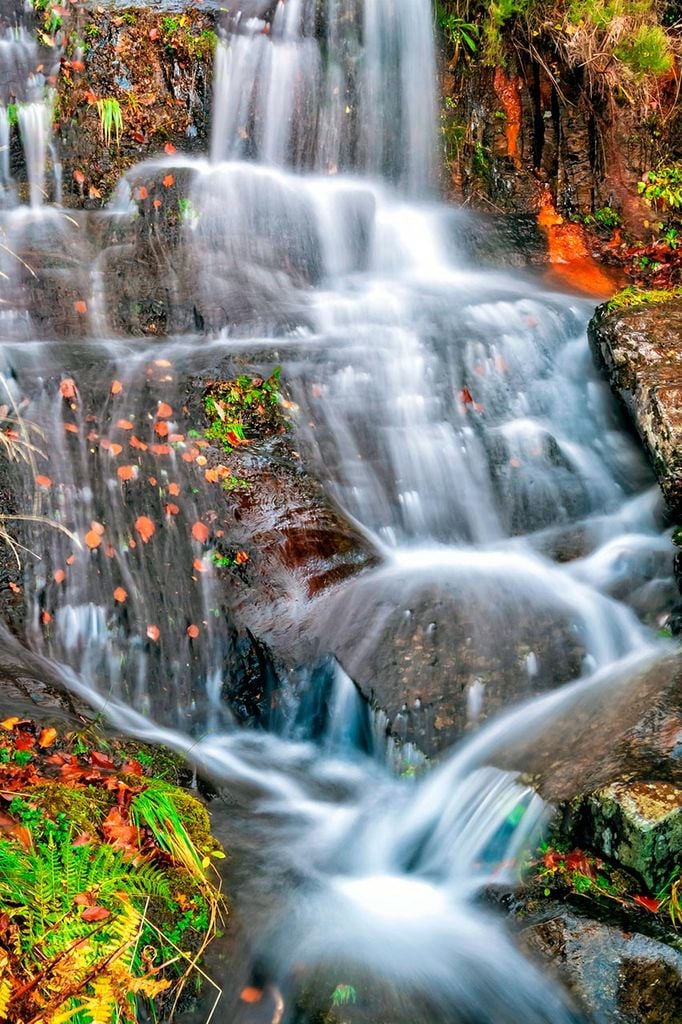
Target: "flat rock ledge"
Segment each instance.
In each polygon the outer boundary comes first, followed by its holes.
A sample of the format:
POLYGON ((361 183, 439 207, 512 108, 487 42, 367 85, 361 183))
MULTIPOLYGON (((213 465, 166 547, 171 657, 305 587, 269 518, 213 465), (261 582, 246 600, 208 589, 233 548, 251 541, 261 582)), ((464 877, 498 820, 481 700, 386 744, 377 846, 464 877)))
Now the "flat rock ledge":
POLYGON ((682 513, 682 299, 672 299, 666 302, 611 311, 607 304, 599 307, 587 330, 594 355, 601 367, 605 369, 612 388, 622 399, 647 450, 670 512, 677 517, 682 513))

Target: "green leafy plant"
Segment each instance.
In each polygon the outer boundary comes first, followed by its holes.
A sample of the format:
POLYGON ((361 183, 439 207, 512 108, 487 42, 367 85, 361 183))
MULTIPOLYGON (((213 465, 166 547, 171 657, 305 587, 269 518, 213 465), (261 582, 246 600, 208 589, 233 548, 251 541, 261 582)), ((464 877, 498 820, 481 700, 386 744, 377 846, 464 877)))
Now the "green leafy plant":
POLYGON ((113 97, 108 97, 97 100, 96 105, 100 120, 100 127, 102 139, 106 147, 110 147, 113 139, 115 140, 117 147, 120 143, 120 139, 123 129, 123 117, 119 101, 113 97))
POLYGON ((682 297, 682 288, 645 290, 631 285, 620 291, 608 302, 607 307, 609 311, 613 311, 645 305, 667 302, 674 298, 682 297))
POLYGON ((669 165, 663 165, 654 170, 646 172, 637 187, 640 195, 653 207, 658 209, 665 208, 677 210, 682 208, 682 163, 677 163, 669 165))
POLYGON ((338 1007, 357 1003, 357 992, 355 987, 349 984, 338 984, 331 995, 331 1006, 338 1007))

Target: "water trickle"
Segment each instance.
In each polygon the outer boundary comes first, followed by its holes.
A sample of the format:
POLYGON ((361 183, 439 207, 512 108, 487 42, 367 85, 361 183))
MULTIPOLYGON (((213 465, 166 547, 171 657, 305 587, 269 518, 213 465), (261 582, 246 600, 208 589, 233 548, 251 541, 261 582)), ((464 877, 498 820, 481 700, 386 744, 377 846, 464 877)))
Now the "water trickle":
MULTIPOLYGON (((293 1007, 297 978, 342 968, 363 979, 390 1020, 491 1024, 567 1024, 576 1019, 563 995, 521 957, 501 927, 475 901, 483 885, 510 882, 547 816, 543 802, 515 773, 491 767, 500 751, 538 735, 589 693, 624 685, 656 653, 650 625, 670 599, 670 547, 649 473, 591 364, 585 333, 589 305, 514 274, 476 268, 459 239, 461 217, 431 201, 435 136, 431 5, 425 0, 287 0, 228 17, 217 55, 211 159, 171 156, 131 169, 110 208, 88 222, 44 203, 49 99, 35 78, 35 42, 22 30, 0 39, 0 79, 5 105, 16 96, 32 206, 3 210, 1 361, 6 386, 43 452, 23 473, 27 504, 40 476, 39 507, 63 529, 27 526, 27 545, 41 556, 26 571, 26 644, 71 687, 124 730, 183 751, 232 801, 249 806, 247 825, 273 878, 255 875, 245 898, 267 903, 276 878, 290 878, 292 891, 278 891, 251 937, 259 961, 293 1007), (278 570, 279 597, 263 630, 274 632, 278 615, 306 638, 307 659, 281 681, 236 623, 246 592, 219 571, 233 556, 223 503, 207 483, 193 402, 207 375, 255 352, 283 366, 297 443, 332 497, 379 552, 379 564, 313 599, 294 573, 278 570), (414 779, 449 715, 453 736, 472 731, 470 740, 423 779, 414 779), (180 213, 169 227, 153 203, 153 183, 169 174, 182 186, 180 213), (151 298, 162 307, 167 338, 141 335, 151 298), (527 702, 489 722, 514 700, 527 702), (377 699, 371 710, 355 684, 377 699), (236 727, 257 720, 270 731, 236 727)), ((7 106, 0 108, 0 148, 10 129, 7 106)), ((0 153, 0 186, 10 190, 9 163, 0 153)))

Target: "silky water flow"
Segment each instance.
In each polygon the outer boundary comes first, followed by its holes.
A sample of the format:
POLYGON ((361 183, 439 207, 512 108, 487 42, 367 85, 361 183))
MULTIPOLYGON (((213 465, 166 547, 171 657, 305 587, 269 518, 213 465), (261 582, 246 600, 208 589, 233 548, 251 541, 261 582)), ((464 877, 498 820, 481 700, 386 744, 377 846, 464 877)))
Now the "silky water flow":
MULTIPOLYGON (((259 856, 247 890, 260 907, 247 931, 259 971, 284 993, 284 1020, 293 1020, 296 987, 312 977, 362 979, 373 1001, 367 1019, 429 1024, 563 1024, 580 1019, 559 988, 517 950, 501 921, 481 908, 480 894, 487 886, 511 884, 549 814, 541 798, 514 773, 491 766, 509 741, 529 743, 596 693, 627 702, 628 681, 663 655, 651 625, 671 600, 671 542, 662 529, 657 491, 636 446, 623 430, 607 388, 592 368, 585 331, 591 303, 546 289, 533 278, 477 266, 466 246, 468 217, 435 201, 436 109, 431 7, 427 0, 288 0, 228 16, 216 52, 211 153, 204 159, 175 155, 131 169, 87 239, 84 219, 59 209, 59 166, 50 135, 51 105, 30 33, 15 24, 0 38, 0 246, 3 402, 41 430, 33 439, 46 452, 37 469, 54 483, 36 499, 28 473, 25 505, 70 531, 27 526, 26 600, 25 647, 79 695, 123 731, 182 750, 227 798, 249 812, 236 817, 259 856), (180 526, 211 515, 212 501, 186 452, 186 381, 229 356, 250 351, 281 365, 300 448, 328 493, 378 553, 377 565, 313 602, 300 595, 294 615, 319 638, 349 636, 348 658, 301 669, 289 711, 271 730, 239 728, 224 699, 236 646, 229 601, 205 547, 180 526), (425 635, 462 620, 474 659, 466 686, 467 739, 416 779, 398 777, 410 748, 399 743, 408 705, 391 724, 395 740, 386 742, 386 719, 371 715, 354 682, 428 596, 439 598, 425 635), (139 182, 170 172, 185 188, 179 239, 156 251, 172 330, 168 338, 124 337, 118 327, 122 275, 137 275, 131 240, 140 221, 139 182), (516 667, 522 704, 499 712, 486 662, 522 644, 526 654, 516 667), (28 172, 23 193, 12 179, 7 150, 13 104, 28 172), (134 478, 124 485, 117 474, 122 415, 135 425, 134 478), (159 447, 151 412, 161 401, 172 407, 170 430, 183 440, 159 447), (129 543, 142 510, 156 527, 152 541, 129 543), (76 330, 65 311, 64 293, 82 303, 76 330), (105 525, 101 544, 79 546, 94 522, 105 525), (175 482, 177 517, 165 509, 167 482, 175 482), (199 641, 187 637, 186 625, 203 623, 199 641), (65 581, 55 584, 53 572, 70 559, 65 581), (118 586, 128 594, 123 608, 111 597, 118 586), (149 623, 158 625, 159 641, 148 642, 149 623), (579 537, 579 554, 562 558, 579 537), (275 8, 266 32, 265 7, 275 8)), ((230 1024, 236 1001, 228 986, 216 1018, 230 1024)))

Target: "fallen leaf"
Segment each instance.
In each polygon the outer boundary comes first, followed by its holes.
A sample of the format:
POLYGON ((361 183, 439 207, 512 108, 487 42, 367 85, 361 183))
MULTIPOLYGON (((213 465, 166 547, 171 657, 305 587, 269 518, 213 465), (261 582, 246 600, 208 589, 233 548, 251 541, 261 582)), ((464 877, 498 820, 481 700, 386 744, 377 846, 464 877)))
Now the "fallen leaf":
POLYGON ((153 205, 155 209, 159 210, 162 206, 162 201, 157 198, 153 200, 153 205))
POLYGON ((199 635, 200 631, 199 628, 194 623, 188 626, 186 631, 188 636, 192 639, 196 639, 199 635))
POLYGON ((174 496, 179 496, 181 489, 179 485, 175 482, 171 482, 168 486, 168 491, 169 495, 174 496))
POLYGON ((205 479, 210 483, 216 483, 220 481, 221 475, 218 469, 210 468, 205 471, 205 479))
POLYGON ((105 526, 97 521, 91 521, 91 529, 96 532, 99 536, 103 536, 105 531, 105 526))
POLYGON ((76 183, 80 185, 84 184, 85 180, 85 174, 79 169, 74 169, 72 176, 76 183))
POLYGON ((203 523, 198 521, 193 524, 191 532, 194 539, 204 544, 209 538, 209 528, 203 523))
POLYGON ((113 380, 111 387, 111 394, 114 395, 120 394, 123 389, 123 386, 121 382, 117 380, 113 380))
POLYGON ((80 299, 74 302, 74 309, 76 313, 82 315, 87 312, 87 304, 85 300, 80 299))
POLYGON ((60 382, 59 389, 62 395, 66 399, 73 399, 77 397, 77 390, 75 382, 72 378, 65 378, 60 382))
POLYGON ((157 478, 153 476, 149 476, 148 478, 148 482, 152 487, 156 487, 158 483, 158 482, 157 478))
POLYGON ((47 625, 52 620, 52 616, 47 610, 43 610, 41 614, 41 621, 43 625, 47 625))
POLYGON ((108 755, 96 750, 91 750, 89 757, 91 764, 99 768, 108 769, 113 769, 115 765, 114 761, 108 755))
POLYGON ((169 427, 167 422, 160 420, 155 423, 154 428, 155 433, 160 437, 166 437, 169 433, 169 427))
POLYGON ((67 565, 71 565, 75 564, 76 558, 76 556, 72 554, 72 555, 68 556, 66 560, 67 565))
POLYGON ((113 595, 116 602, 120 603, 124 603, 128 596, 126 591, 123 587, 119 586, 114 590, 113 595))
POLYGON ((117 427, 124 430, 133 430, 133 424, 130 420, 124 419, 119 419, 116 424, 117 427))
POLYGON ((15 748, 19 751, 27 751, 32 749, 35 745, 35 737, 26 731, 20 729, 16 731, 15 738, 15 748))
POLYGON ((163 178, 162 182, 163 186, 167 188, 171 187, 174 183, 174 175, 168 174, 163 178))
POLYGON ((90 923, 104 920, 111 916, 111 912, 102 906, 95 905, 86 908, 83 912, 81 916, 83 920, 90 923))
POLYGON ((140 440, 134 435, 131 437, 129 442, 131 447, 135 449, 145 451, 148 449, 148 445, 140 440))
POLYGON ((142 201, 148 198, 148 189, 144 186, 140 186, 136 191, 136 197, 138 201, 142 201))
POLYGON ((661 905, 661 901, 651 897, 639 895, 633 895, 633 901, 640 905, 652 913, 657 913, 661 905))
POLYGON ((149 447, 153 454, 158 455, 167 455, 171 454, 171 448, 166 444, 153 444, 149 447))
POLYGON ((203 573, 207 571, 207 568, 205 564, 202 560, 197 558, 193 562, 193 567, 195 571, 199 573, 203 573))
POLYGON ((164 147, 164 152, 168 155, 172 155, 176 153, 176 147, 171 143, 166 143, 164 147))
POLYGON ((158 28, 152 28, 148 34, 148 38, 152 41, 158 40, 160 36, 160 32, 158 28))
POLYGON ((41 748, 46 748, 52 746, 57 737, 57 730, 53 727, 48 727, 42 729, 39 735, 38 744, 41 748))
POLYGON ((135 529, 144 543, 148 543, 150 539, 154 534, 156 528, 154 522, 146 516, 139 516, 135 523, 135 529))
POLYGON ((117 472, 118 477, 122 480, 127 481, 132 480, 135 475, 135 468, 129 465, 126 465, 118 467, 117 472))
POLYGON ((53 580, 59 584, 65 581, 66 575, 66 571, 60 568, 56 570, 53 574, 53 580))
POLYGON ((42 487, 48 488, 52 485, 52 481, 50 477, 43 475, 37 475, 35 478, 35 483, 42 487))
POLYGON ((236 553, 235 558, 235 562, 239 565, 244 564, 249 561, 249 554, 245 551, 241 550, 236 553))
POLYGON ((180 511, 178 504, 168 502, 165 506, 165 510, 166 514, 171 516, 178 515, 180 511))
POLYGON ((160 630, 158 626, 154 625, 147 626, 146 634, 148 638, 154 641, 158 641, 160 637, 160 630))
POLYGON ((20 720, 18 716, 12 716, 0 722, 0 728, 6 731, 11 731, 14 727, 20 720))
POLYGON ((123 449, 121 445, 117 443, 111 442, 108 447, 111 453, 115 456, 117 456, 122 453, 123 449))
POLYGON ((259 1003, 263 995, 263 990, 253 987, 245 987, 240 994, 240 1000, 245 1003, 250 1004, 259 1003))
POLYGON ((89 549, 93 550, 99 547, 101 543, 101 537, 96 531, 92 530, 85 535, 84 541, 86 545, 89 549))

